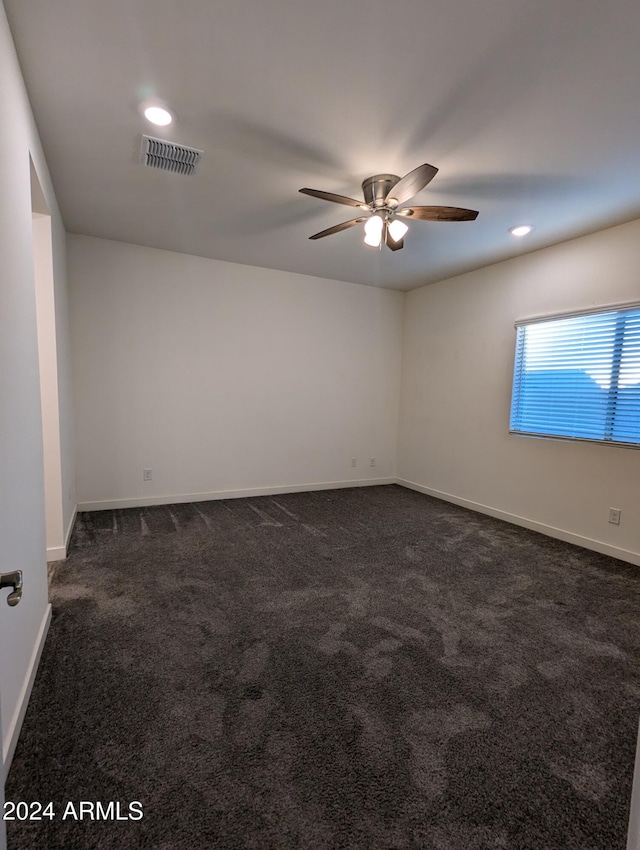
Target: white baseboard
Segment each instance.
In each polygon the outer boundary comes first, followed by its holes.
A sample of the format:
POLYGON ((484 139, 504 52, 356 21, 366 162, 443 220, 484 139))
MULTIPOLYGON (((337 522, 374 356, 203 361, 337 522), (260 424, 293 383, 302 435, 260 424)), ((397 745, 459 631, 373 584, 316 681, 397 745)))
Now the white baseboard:
POLYGON ((629 823, 626 850, 640 850, 640 729, 639 731, 637 742, 631 797, 629 823))
POLYGON ((551 537, 601 553, 635 565, 640 566, 640 554, 554 527, 492 507, 423 486, 414 482, 398 478, 396 484, 412 489, 427 495, 468 508, 477 512, 492 516, 510 523, 536 531, 551 537))
POLYGON ((66 554, 67 550, 65 545, 64 547, 48 547, 46 551, 46 558, 48 563, 56 561, 64 560, 66 558, 66 554))
POLYGON ((77 517, 78 509, 77 505, 75 505, 69 522, 65 536, 65 557, 68 550, 69 545, 71 537, 75 523, 77 517))
POLYGON ((392 477, 351 480, 335 482, 325 482, 296 485, 286 485, 275 487, 267 487, 198 493, 182 494, 170 494, 161 496, 145 497, 135 497, 124 499, 87 502, 79 502, 77 508, 78 512, 158 505, 261 496, 300 492, 392 484, 396 483, 396 479, 392 477))
POLYGON ((70 539, 73 529, 78 510, 77 506, 75 506, 69 523, 66 532, 64 546, 47 548, 46 554, 47 562, 50 563, 52 562, 66 559, 70 539))
POLYGON ((23 684, 15 713, 9 724, 3 745, 3 757, 4 779, 7 777, 22 726, 42 652, 50 624, 52 611, 51 604, 47 604, 23 684))

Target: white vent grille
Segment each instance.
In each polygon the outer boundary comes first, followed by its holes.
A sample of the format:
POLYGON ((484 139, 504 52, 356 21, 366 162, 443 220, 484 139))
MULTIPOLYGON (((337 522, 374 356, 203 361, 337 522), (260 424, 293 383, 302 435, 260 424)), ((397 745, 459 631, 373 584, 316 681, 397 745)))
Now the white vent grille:
POLYGON ((159 139, 143 135, 141 150, 141 163, 148 167, 156 168, 178 174, 190 175, 194 173, 203 151, 159 139))

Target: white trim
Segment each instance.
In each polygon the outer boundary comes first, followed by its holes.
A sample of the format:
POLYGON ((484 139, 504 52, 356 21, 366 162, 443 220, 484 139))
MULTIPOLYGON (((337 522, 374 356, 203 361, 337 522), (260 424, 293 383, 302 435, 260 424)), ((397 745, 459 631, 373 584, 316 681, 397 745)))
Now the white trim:
POLYGON ((617 448, 632 449, 636 450, 640 449, 640 442, 635 443, 616 441, 611 439, 607 440, 592 438, 588 438, 558 435, 556 434, 546 434, 510 429, 508 434, 511 436, 542 440, 572 442, 582 442, 612 447, 617 448))
POLYGON ((77 516, 78 508, 75 504, 67 529, 65 537, 65 559, 68 549, 71 537, 77 516))
POLYGON ((185 494, 174 494, 150 497, 136 497, 121 499, 78 503, 77 508, 78 512, 169 504, 261 496, 300 492, 392 484, 396 483, 396 479, 392 477, 383 478, 350 480, 336 482, 327 482, 267 487, 185 494))
POLYGON ((514 324, 515 328, 526 325, 533 324, 555 319, 571 318, 586 315, 614 312, 621 310, 630 310, 640 308, 640 302, 636 301, 631 301, 591 307, 575 311, 538 315, 534 317, 525 319, 517 320, 514 324))
POLYGON ((64 546, 47 548, 46 557, 48 563, 66 559, 71 536, 78 511, 78 507, 75 505, 72 516, 67 528, 64 546))
POLYGON ((48 564, 55 561, 64 560, 66 557, 66 546, 59 547, 51 547, 47 548, 46 553, 46 557, 48 564))
POLYGON ((423 486, 414 482, 399 478, 395 481, 399 485, 470 509, 546 535, 567 542, 601 553, 635 565, 640 567, 640 553, 624 549, 551 526, 492 507, 423 486))
POLYGON ((632 787, 629 822, 626 850, 640 850, 640 730, 637 741, 632 787))
POLYGON ((25 678, 16 710, 12 719, 9 724, 3 745, 3 757, 4 779, 6 780, 13 757, 27 708, 42 652, 50 624, 52 611, 51 604, 47 604, 25 678))

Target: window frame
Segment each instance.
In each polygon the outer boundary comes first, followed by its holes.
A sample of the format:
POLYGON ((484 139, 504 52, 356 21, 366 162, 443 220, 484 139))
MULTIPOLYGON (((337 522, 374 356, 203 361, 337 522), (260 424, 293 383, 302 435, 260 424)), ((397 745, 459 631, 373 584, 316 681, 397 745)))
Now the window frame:
MULTIPOLYGON (((631 449, 640 450, 640 436, 637 442, 631 442, 604 438, 540 433, 513 428, 514 416, 514 403, 516 387, 516 380, 518 376, 519 356, 518 334, 520 328, 542 323, 565 319, 640 309, 640 301, 631 301, 600 306, 584 309, 559 313, 546 314, 518 320, 514 324, 516 334, 509 411, 509 435, 545 440, 555 440, 569 442, 582 442, 631 449)), ((615 380, 616 384, 615 388, 610 388, 607 402, 608 410, 612 404, 614 409, 608 413, 609 431, 613 431, 613 423, 615 407, 615 396, 618 390, 617 381, 620 365, 620 357, 612 363, 612 376, 615 380)), ((616 335, 614 339, 614 349, 621 350, 623 335, 619 339, 616 335)))

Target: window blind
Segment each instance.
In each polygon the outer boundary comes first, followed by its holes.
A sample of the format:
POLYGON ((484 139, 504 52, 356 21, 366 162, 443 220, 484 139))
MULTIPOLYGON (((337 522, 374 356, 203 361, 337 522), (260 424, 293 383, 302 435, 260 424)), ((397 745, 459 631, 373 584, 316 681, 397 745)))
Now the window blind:
POLYGON ((636 306, 519 324, 517 328, 516 350, 510 424, 511 432, 532 435, 592 440, 640 447, 640 307, 636 306))

